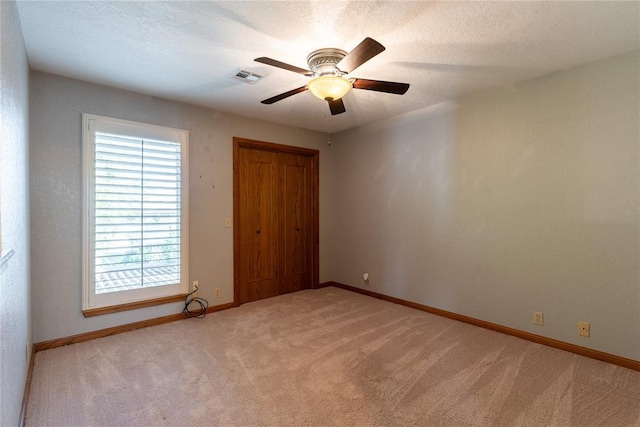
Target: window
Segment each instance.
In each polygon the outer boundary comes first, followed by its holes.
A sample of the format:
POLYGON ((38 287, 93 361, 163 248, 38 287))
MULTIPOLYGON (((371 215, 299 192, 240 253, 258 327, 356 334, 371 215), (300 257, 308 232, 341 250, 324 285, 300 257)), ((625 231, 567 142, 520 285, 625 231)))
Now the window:
POLYGON ((169 302, 171 297, 187 293, 188 181, 188 131, 83 114, 83 219, 83 313, 87 315, 102 314, 100 308, 120 306, 118 310, 138 307, 140 302, 169 302))

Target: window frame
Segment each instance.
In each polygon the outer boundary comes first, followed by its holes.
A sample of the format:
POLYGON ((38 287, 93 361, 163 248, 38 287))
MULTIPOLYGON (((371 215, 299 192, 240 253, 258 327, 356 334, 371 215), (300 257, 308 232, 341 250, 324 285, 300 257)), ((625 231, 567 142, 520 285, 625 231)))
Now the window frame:
POLYGON ((189 132, 184 130, 90 114, 82 113, 82 178, 83 192, 82 211, 83 215, 82 228, 82 311, 85 317, 103 314, 178 301, 188 293, 188 246, 189 226, 188 203, 189 177, 188 164, 189 132), (95 289, 95 155, 96 132, 103 132, 134 137, 168 141, 180 143, 180 282, 175 284, 96 294, 95 289))

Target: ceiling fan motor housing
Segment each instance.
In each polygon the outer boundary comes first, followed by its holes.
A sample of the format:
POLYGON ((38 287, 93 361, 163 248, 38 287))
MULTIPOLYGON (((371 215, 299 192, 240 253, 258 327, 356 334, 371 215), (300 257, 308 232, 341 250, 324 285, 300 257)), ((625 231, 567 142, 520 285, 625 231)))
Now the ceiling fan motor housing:
POLYGON ((307 62, 310 69, 313 71, 316 76, 325 76, 329 75, 342 76, 344 73, 335 66, 348 54, 344 50, 333 48, 325 48, 312 51, 307 58, 307 62))

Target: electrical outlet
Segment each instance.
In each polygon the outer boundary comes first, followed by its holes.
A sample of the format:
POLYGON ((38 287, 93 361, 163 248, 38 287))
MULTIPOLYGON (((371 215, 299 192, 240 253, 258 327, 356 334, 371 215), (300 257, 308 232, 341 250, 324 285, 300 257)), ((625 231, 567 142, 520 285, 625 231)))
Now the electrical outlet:
POLYGON ((193 282, 192 280, 193 291, 194 291, 192 295, 190 296, 193 298, 197 297, 199 285, 199 281, 198 280, 194 280, 193 282))
POLYGON ((221 289, 219 288, 215 288, 214 295, 215 298, 220 298, 221 296, 221 289))
POLYGON ((370 274, 367 272, 366 271, 363 275, 363 279, 365 283, 365 284, 369 284, 370 280, 370 274))
POLYGON ((533 322, 535 325, 539 325, 542 326, 544 322, 543 313, 539 311, 534 311, 533 314, 533 322))
POLYGON ((590 335, 590 323, 582 321, 578 321, 578 333, 580 336, 589 337, 590 335))
POLYGON ((225 217, 225 228, 230 228, 231 226, 231 218, 229 217, 225 217))

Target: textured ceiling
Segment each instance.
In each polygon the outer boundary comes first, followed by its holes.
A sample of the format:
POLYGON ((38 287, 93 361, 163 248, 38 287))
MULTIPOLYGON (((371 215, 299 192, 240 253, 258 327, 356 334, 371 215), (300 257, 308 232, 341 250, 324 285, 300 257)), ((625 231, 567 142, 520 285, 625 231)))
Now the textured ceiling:
POLYGON ((35 69, 166 98, 188 102, 242 115, 325 132, 333 132, 447 101, 470 92, 528 79, 640 48, 640 2, 346 2, 240 2, 138 1, 116 2, 88 1, 19 1, 18 5, 30 64, 35 69), (307 54, 318 48, 335 47, 350 51, 368 35, 386 46, 386 50, 353 72, 353 77, 411 83, 411 89, 403 96, 354 89, 344 97, 347 113, 331 117, 326 103, 305 92, 271 105, 262 105, 261 100, 306 84, 308 77, 254 62, 255 57, 266 56, 306 69, 307 54), (264 75, 264 79, 253 85, 234 80, 230 76, 238 67, 264 75))

